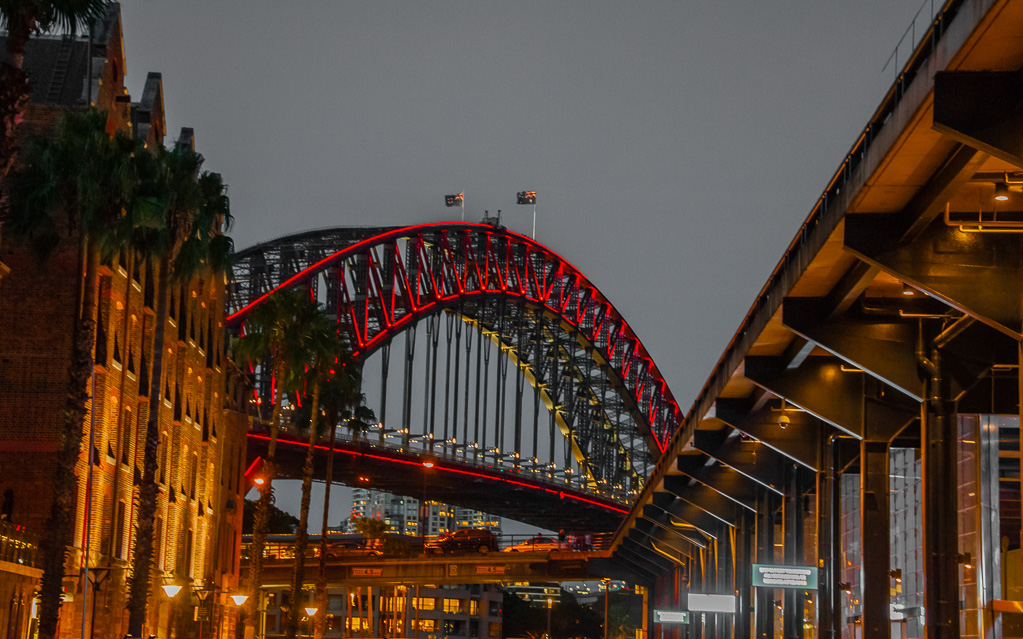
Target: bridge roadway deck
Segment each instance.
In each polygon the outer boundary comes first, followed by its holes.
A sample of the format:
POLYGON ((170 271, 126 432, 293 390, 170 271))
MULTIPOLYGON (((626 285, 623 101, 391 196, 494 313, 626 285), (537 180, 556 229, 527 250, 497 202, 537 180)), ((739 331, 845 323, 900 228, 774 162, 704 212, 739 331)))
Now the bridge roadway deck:
MULTIPOLYGON (((448 555, 417 555, 410 557, 366 557, 329 560, 327 566, 328 586, 381 586, 411 584, 448 584, 581 581, 599 579, 606 576, 611 567, 609 551, 578 552, 574 551, 552 551, 548 552, 533 552, 448 555)), ((264 564, 262 581, 265 588, 289 586, 292 578, 293 559, 267 559, 264 564)), ((315 573, 317 559, 309 559, 306 564, 307 576, 315 573)), ((241 575, 247 575, 247 566, 243 564, 241 575)))
MULTIPOLYGON (((628 512, 628 504, 618 500, 583 491, 559 481, 549 481, 525 467, 480 467, 436 454, 402 451, 363 440, 358 442, 338 440, 335 445, 333 481, 353 487, 368 487, 417 499, 422 498, 472 508, 550 530, 609 532, 616 528, 628 512), (427 469, 423 464, 428 457, 433 466, 427 469)), ((277 478, 300 479, 308 443, 287 433, 280 434, 276 453, 277 478)), ((258 431, 248 434, 248 460, 259 460, 266 454, 268 436, 258 431)), ((326 458, 330 447, 317 445, 314 457, 314 477, 321 478, 326 475, 326 458)), ((259 464, 253 464, 245 477, 249 487, 259 472, 259 464)))

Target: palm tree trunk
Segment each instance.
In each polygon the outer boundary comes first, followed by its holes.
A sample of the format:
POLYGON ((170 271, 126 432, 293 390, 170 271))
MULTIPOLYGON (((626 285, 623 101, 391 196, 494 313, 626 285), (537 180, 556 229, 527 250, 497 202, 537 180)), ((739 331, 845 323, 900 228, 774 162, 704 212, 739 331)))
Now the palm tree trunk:
POLYGON ((318 562, 318 570, 316 586, 316 604, 319 610, 325 612, 316 619, 314 630, 314 639, 323 639, 326 631, 326 612, 328 603, 327 588, 326 563, 330 492, 332 480, 335 438, 337 425, 333 423, 330 430, 330 449, 328 455, 326 472, 322 526, 318 562))
MULTIPOLYGON (((299 524, 296 532, 295 547, 295 563, 293 573, 291 600, 293 603, 286 630, 286 639, 295 639, 299 622, 301 609, 298 604, 304 581, 305 555, 308 544, 308 518, 311 496, 311 487, 313 476, 313 456, 316 438, 316 423, 319 406, 320 383, 318 376, 314 382, 312 393, 309 442, 303 468, 303 477, 299 524)), ((326 612, 324 608, 321 617, 325 617, 326 612)))
POLYGON ((275 368, 276 389, 271 424, 270 438, 266 458, 263 463, 261 472, 264 482, 260 487, 260 497, 256 504, 253 520, 253 533, 250 562, 249 579, 250 594, 247 603, 246 627, 255 627, 260 594, 262 566, 269 518, 269 508, 273 500, 272 485, 276 470, 274 461, 281 414, 281 404, 283 397, 283 383, 284 365, 279 363, 275 368))
MULTIPOLYGON (((37 10, 29 3, 23 3, 24 8, 7 17, 7 59, 0 66, 0 134, 0 184, 2 184, 13 165, 17 155, 16 148, 16 132, 30 99, 31 92, 27 76, 23 70, 25 48, 30 36, 36 25, 37 10)), ((0 202, 4 199, 0 193, 0 202)))
MULTIPOLYGON (((89 384, 94 364, 92 352, 95 342, 95 319, 98 289, 99 249, 97 243, 83 240, 86 244, 86 263, 82 306, 73 346, 72 359, 69 369, 68 394, 65 403, 65 421, 58 438, 54 479, 54 495, 49 519, 42 542, 44 551, 43 572, 40 588, 39 639, 54 639, 57 635, 67 545, 71 540, 74 524, 73 514, 76 506, 77 482, 75 469, 80 457, 87 403, 90 398, 89 384)), ((85 457, 91 464, 91 450, 85 457)))
POLYGON ((160 425, 159 419, 162 402, 162 362, 164 354, 165 328, 169 304, 169 287, 170 261, 167 256, 160 260, 158 272, 158 282, 152 364, 148 402, 148 414, 143 459, 142 483, 139 490, 138 525, 129 591, 128 606, 129 615, 128 634, 134 637, 141 637, 145 626, 148 600, 151 589, 151 582, 154 553, 154 524, 157 507, 158 489, 156 479, 160 425))

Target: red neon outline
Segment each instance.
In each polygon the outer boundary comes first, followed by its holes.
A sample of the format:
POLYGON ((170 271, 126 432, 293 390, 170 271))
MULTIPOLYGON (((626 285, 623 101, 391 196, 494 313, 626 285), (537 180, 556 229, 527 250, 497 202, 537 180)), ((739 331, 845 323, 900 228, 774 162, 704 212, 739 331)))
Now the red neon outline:
MULTIPOLYGON (((610 314, 612 321, 620 321, 613 341, 609 325, 605 356, 609 362, 615 354, 624 336, 632 348, 628 350, 644 362, 633 381, 630 377, 632 358, 626 356, 621 377, 629 387, 642 389, 648 376, 660 386, 664 402, 671 405, 675 423, 658 426, 656 416, 650 414, 649 433, 662 454, 672 433, 667 428, 680 426, 679 416, 683 414, 655 365, 618 310, 606 300, 581 272, 553 250, 523 235, 504 229, 496 230, 490 225, 466 223, 459 224, 433 223, 399 228, 361 241, 324 258, 289 278, 273 290, 264 294, 227 318, 229 324, 238 324, 248 312, 275 291, 286 288, 311 277, 328 266, 375 245, 404 237, 414 242, 417 262, 421 262, 420 277, 429 276, 433 288, 431 302, 420 306, 411 295, 407 296, 412 315, 427 312, 437 304, 450 301, 456 298, 499 291, 508 294, 510 288, 521 297, 539 303, 565 318, 565 311, 576 301, 574 325, 581 327, 589 314, 591 302, 596 302, 604 312, 598 323, 595 311, 593 329, 582 329, 598 349, 604 340, 601 331, 610 314), (431 264, 420 255, 425 248, 421 233, 442 227, 442 239, 450 232, 458 233, 465 248, 464 257, 471 262, 480 281, 477 291, 453 292, 447 296, 439 291, 431 264), (470 239, 472 233, 483 233, 485 240, 481 243, 486 255, 483 276, 470 239), (509 287, 497 253, 503 247, 510 268, 515 268, 516 286, 509 287), (529 258, 533 251, 544 257, 543 288, 532 269, 529 258), (513 253, 512 242, 525 246, 525 274, 521 273, 511 257, 513 253), (531 269, 538 288, 535 298, 529 294, 527 284, 531 269), (559 292, 556 305, 549 304, 556 285, 559 292), (494 274, 500 279, 499 287, 492 281, 494 274), (556 270, 558 277, 546 282, 556 270)), ((356 329, 355 335, 360 351, 369 351, 385 336, 408 322, 391 320, 387 329, 370 339, 368 334, 356 329)), ((346 287, 342 285, 342 298, 350 310, 352 326, 359 328, 359 322, 346 287)), ((385 300, 381 300, 383 315, 388 319, 396 313, 394 303, 388 313, 385 300)), ((405 271, 395 244, 396 271, 405 271)), ((465 268, 465 287, 469 284, 471 269, 465 268)), ((402 272, 402 278, 411 293, 406 273, 402 272)), ((369 330, 368 322, 363 321, 361 329, 369 330)), ((338 270, 343 284, 344 268, 338 270)), ((417 286, 415 292, 418 297, 422 287, 417 286)), ((640 392, 633 399, 642 400, 640 392)), ((369 314, 368 301, 364 313, 369 314)))
POLYGON ((249 466, 244 473, 244 477, 248 477, 250 473, 254 468, 258 464, 262 461, 262 456, 257 455, 253 462, 249 466))

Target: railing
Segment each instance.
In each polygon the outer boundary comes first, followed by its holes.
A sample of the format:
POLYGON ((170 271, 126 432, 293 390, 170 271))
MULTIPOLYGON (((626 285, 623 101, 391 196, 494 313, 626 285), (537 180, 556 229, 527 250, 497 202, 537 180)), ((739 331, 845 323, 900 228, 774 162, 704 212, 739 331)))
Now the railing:
POLYGON ((4 521, 0 521, 0 561, 4 561, 37 568, 38 556, 38 542, 35 536, 27 532, 23 528, 4 521))
MULTIPOLYGON (((358 433, 342 426, 337 428, 336 443, 356 445, 360 447, 444 461, 486 470, 506 478, 513 476, 518 479, 526 479, 538 485, 559 489, 565 489, 610 500, 624 506, 630 505, 639 493, 638 488, 629 491, 600 483, 568 469, 556 469, 543 465, 536 465, 530 460, 515 457, 509 454, 504 455, 446 441, 438 442, 410 438, 407 444, 402 445, 401 434, 396 431, 375 427, 367 433, 358 433), (387 439, 396 440, 394 444, 388 443, 387 439), (458 449, 467 451, 459 454, 458 449)), ((307 440, 308 435, 290 424, 282 424, 278 432, 307 440)), ((270 426, 260 421, 254 421, 253 432, 268 433, 270 426)), ((324 445, 328 442, 321 440, 316 445, 324 445)))
MULTIPOLYGON (((336 559, 367 559, 417 555, 422 553, 424 541, 438 536, 389 535, 383 540, 358 540, 358 535, 342 535, 336 540, 328 536, 328 557, 336 559)), ((537 552, 545 552, 555 550, 568 552, 577 551, 599 551, 608 549, 613 538, 613 533, 578 533, 566 536, 564 541, 557 543, 557 548, 551 547, 552 538, 546 536, 537 542, 537 552)), ((293 535, 271 535, 279 539, 268 539, 264 548, 264 564, 269 565, 293 563, 295 556, 293 535)), ((501 549, 530 542, 538 538, 533 534, 500 534, 498 544, 501 549)), ((308 560, 317 558, 319 554, 319 535, 310 535, 305 555, 308 560)), ((251 535, 245 535, 241 549, 241 560, 246 564, 251 558, 251 535)))

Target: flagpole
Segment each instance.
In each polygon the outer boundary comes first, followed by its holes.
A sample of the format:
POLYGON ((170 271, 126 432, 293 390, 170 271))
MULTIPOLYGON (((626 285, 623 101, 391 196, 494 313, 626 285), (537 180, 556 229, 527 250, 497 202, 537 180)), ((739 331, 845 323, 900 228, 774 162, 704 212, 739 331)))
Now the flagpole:
POLYGON ((464 222, 464 191, 461 191, 462 196, 461 205, 461 220, 463 224, 464 222))
POLYGON ((534 239, 535 240, 536 220, 536 206, 534 202, 533 209, 533 222, 532 239, 534 239))

